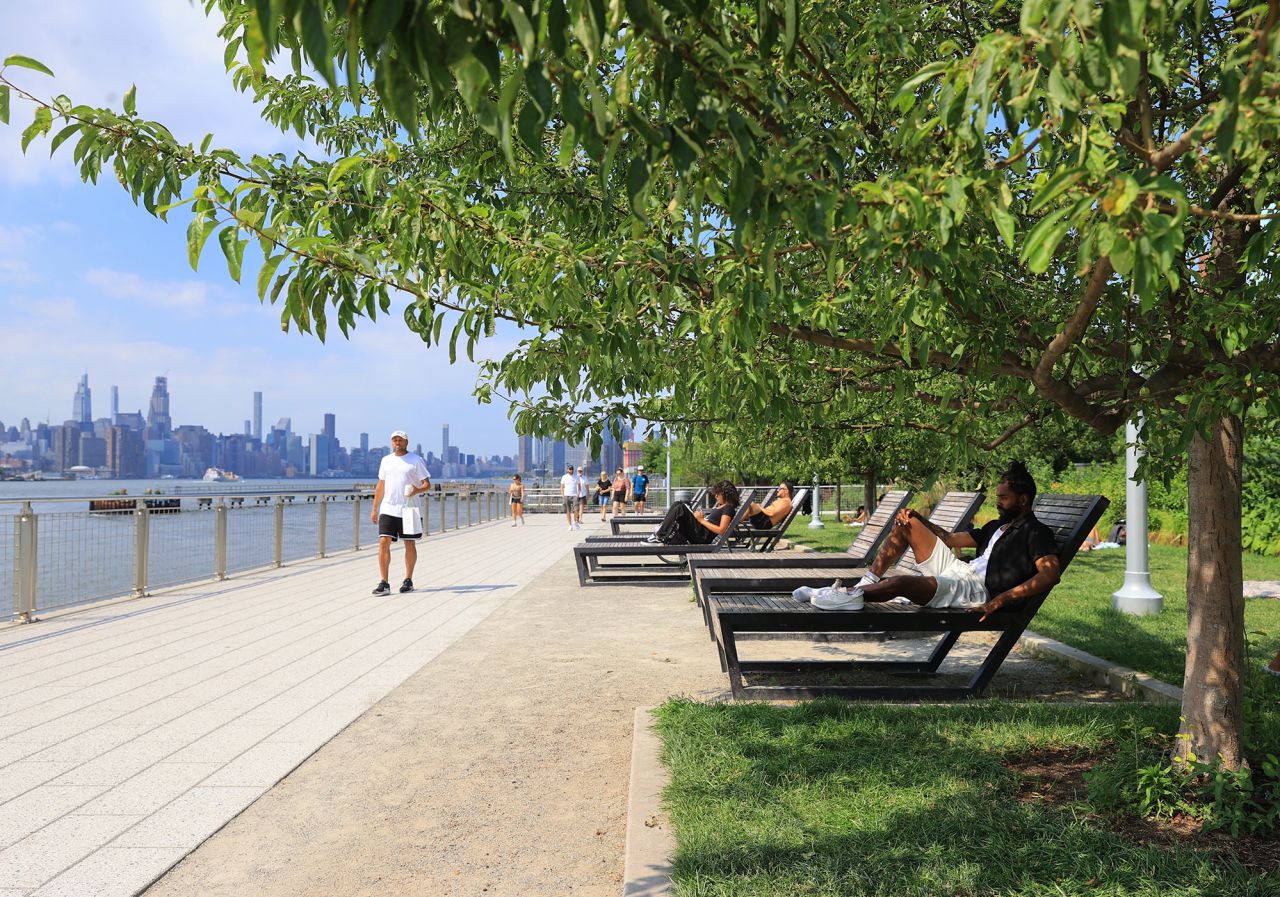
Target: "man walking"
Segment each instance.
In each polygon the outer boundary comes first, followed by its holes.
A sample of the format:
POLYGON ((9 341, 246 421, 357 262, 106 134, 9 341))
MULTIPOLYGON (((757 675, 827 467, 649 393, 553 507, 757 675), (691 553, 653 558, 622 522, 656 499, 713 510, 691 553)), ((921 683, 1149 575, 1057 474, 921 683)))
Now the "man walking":
POLYGON ((409 498, 430 489, 429 473, 422 456, 408 451, 407 432, 397 429, 390 436, 393 453, 382 457, 370 520, 378 525, 379 537, 379 550, 378 554, 380 579, 372 594, 380 596, 390 594, 389 578, 391 543, 403 539, 405 546, 405 578, 399 589, 401 593, 413 592, 414 588, 412 578, 417 556, 416 542, 422 534, 404 534, 403 517, 409 498))
POLYGON ((568 464, 560 482, 562 500, 569 531, 576 529, 575 522, 575 517, 578 501, 578 478, 575 474, 573 464, 568 464))
POLYGON ((636 474, 631 481, 631 489, 635 512, 642 515, 645 511, 645 506, 649 479, 644 473, 644 469, 643 465, 638 465, 636 474))

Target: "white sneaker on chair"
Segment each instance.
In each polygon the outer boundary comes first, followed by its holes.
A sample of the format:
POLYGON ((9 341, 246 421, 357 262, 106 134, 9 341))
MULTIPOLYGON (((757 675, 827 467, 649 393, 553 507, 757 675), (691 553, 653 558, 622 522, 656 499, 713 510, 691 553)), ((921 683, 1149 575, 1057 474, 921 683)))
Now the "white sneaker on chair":
POLYGON ((793 598, 803 603, 808 603, 818 590, 812 587, 802 586, 792 592, 793 598))
POLYGON ((822 610, 833 611, 856 611, 864 609, 864 596, 860 589, 847 590, 829 587, 817 591, 810 599, 813 606, 822 610))

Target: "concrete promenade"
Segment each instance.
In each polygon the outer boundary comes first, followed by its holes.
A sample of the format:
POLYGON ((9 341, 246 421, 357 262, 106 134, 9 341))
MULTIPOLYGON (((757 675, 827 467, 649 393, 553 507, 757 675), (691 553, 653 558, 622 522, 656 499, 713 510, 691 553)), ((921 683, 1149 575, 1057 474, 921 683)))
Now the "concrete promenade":
MULTIPOLYGON (((507 520, 429 537, 420 547, 415 593, 375 598, 376 564, 373 549, 200 584, 0 630, 0 881, 0 897, 126 895, 137 893, 267 791, 286 774, 567 553, 576 539, 546 517, 517 530, 507 520)), ((391 558, 393 590, 404 575, 399 545, 391 558)))

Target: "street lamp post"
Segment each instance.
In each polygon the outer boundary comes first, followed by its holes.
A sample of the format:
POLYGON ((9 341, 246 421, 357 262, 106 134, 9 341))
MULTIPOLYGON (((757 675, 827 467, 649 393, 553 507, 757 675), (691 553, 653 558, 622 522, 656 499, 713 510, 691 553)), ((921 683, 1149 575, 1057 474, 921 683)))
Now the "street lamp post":
POLYGON ((820 518, 820 505, 819 478, 816 471, 813 477, 813 489, 811 495, 812 517, 811 521, 808 525, 810 529, 823 529, 824 525, 820 518))
POLYGON ((1120 589, 1113 593, 1113 608, 1121 612, 1136 615, 1153 615, 1162 613, 1164 597, 1151 586, 1148 559, 1148 535, 1146 483, 1135 479, 1141 453, 1138 434, 1140 417, 1136 420, 1130 420, 1126 428, 1126 511, 1125 518, 1126 534, 1126 571, 1124 583, 1120 589))

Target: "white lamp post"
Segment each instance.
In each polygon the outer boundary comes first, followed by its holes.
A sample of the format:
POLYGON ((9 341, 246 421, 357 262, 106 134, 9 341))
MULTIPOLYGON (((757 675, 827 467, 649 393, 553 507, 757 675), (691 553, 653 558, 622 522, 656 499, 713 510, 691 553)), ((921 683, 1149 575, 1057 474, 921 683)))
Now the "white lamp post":
POLYGON ((669 509, 672 504, 672 499, 673 495, 671 477, 671 436, 670 429, 667 427, 666 435, 666 505, 669 509))
POLYGON ((1148 560, 1148 537, 1147 496, 1145 482, 1135 480, 1141 450, 1138 443, 1139 420, 1130 420, 1126 428, 1126 572, 1123 586, 1113 594, 1113 608, 1118 611, 1136 615, 1153 615, 1161 613, 1163 608, 1163 596, 1151 587, 1148 560))
POLYGON ((823 529, 824 525, 819 516, 820 510, 819 478, 816 471, 813 477, 813 489, 811 495, 812 517, 811 521, 808 525, 810 529, 823 529))

